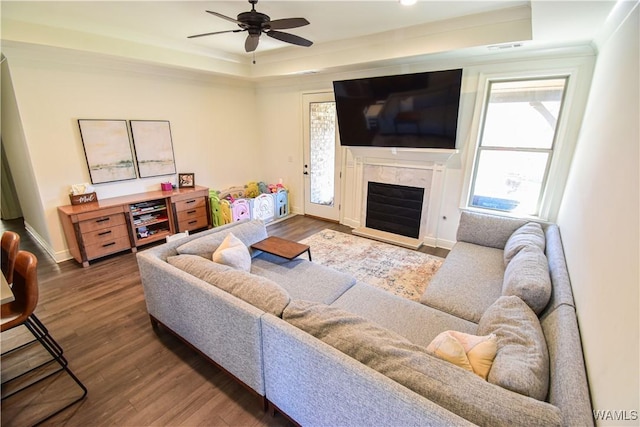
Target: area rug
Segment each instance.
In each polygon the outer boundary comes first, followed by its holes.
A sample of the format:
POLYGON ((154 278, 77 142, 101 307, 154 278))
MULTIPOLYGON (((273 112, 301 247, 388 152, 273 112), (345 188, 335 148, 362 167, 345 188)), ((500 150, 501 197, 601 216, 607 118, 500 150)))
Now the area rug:
POLYGON ((358 280, 405 298, 418 301, 432 277, 441 265, 444 259, 439 257, 377 241, 332 230, 326 229, 300 241, 311 247, 312 258, 314 262, 321 264, 352 275, 358 280))

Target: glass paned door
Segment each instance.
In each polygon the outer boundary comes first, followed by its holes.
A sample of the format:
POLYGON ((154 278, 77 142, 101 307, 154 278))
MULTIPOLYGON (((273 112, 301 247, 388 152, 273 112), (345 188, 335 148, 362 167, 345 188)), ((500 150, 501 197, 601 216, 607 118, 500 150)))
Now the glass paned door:
POLYGON ((304 130, 305 135, 304 150, 305 206, 305 214, 316 216, 333 220, 339 220, 339 177, 341 153, 337 133, 336 108, 332 93, 323 93, 321 94, 307 94, 303 95, 305 119, 304 130))

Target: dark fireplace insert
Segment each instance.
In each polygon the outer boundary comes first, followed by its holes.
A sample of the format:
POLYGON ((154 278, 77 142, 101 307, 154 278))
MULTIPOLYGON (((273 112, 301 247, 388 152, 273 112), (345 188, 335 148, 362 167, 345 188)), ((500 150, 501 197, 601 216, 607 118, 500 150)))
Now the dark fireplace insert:
POLYGON ((424 194, 424 188, 397 185, 373 182, 368 182, 367 194, 366 227, 414 238, 419 238, 420 225, 424 194))

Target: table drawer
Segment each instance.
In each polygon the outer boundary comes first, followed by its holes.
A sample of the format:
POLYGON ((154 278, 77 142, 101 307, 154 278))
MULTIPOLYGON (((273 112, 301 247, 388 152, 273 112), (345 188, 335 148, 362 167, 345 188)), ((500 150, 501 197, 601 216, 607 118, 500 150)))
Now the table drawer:
POLYGON ((188 211, 199 208, 205 208, 206 205, 205 198, 201 197, 192 198, 175 202, 175 208, 178 213, 185 211, 188 211))
POLYGON ((208 225, 207 216, 206 217, 206 211, 200 216, 179 220, 178 225, 178 231, 181 232, 188 230, 190 231, 209 226, 208 225))
POLYGON ((98 243, 85 246, 86 255, 89 260, 93 259, 114 253, 132 248, 130 242, 128 235, 123 237, 115 238, 110 240, 106 240, 98 243))
POLYGON ((118 226, 87 232, 82 234, 82 238, 85 245, 86 246, 112 241, 115 239, 129 236, 128 230, 127 226, 123 224, 118 226))
POLYGON ((182 211, 177 212, 177 218, 178 222, 180 222, 202 216, 206 216, 207 212, 206 207, 196 207, 182 211))
POLYGON ((126 224, 125 216, 122 212, 117 214, 113 214, 79 222, 78 225, 81 233, 83 234, 97 230, 100 230, 106 228, 111 228, 120 225, 126 224))

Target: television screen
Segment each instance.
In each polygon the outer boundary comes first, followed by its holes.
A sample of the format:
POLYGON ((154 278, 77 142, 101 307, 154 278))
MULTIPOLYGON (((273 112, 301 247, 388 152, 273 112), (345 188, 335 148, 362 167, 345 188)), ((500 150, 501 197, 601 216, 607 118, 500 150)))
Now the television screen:
POLYGON ((450 70, 337 81, 333 81, 341 145, 348 146, 401 147, 455 149, 457 125, 462 75, 462 69, 450 70))

